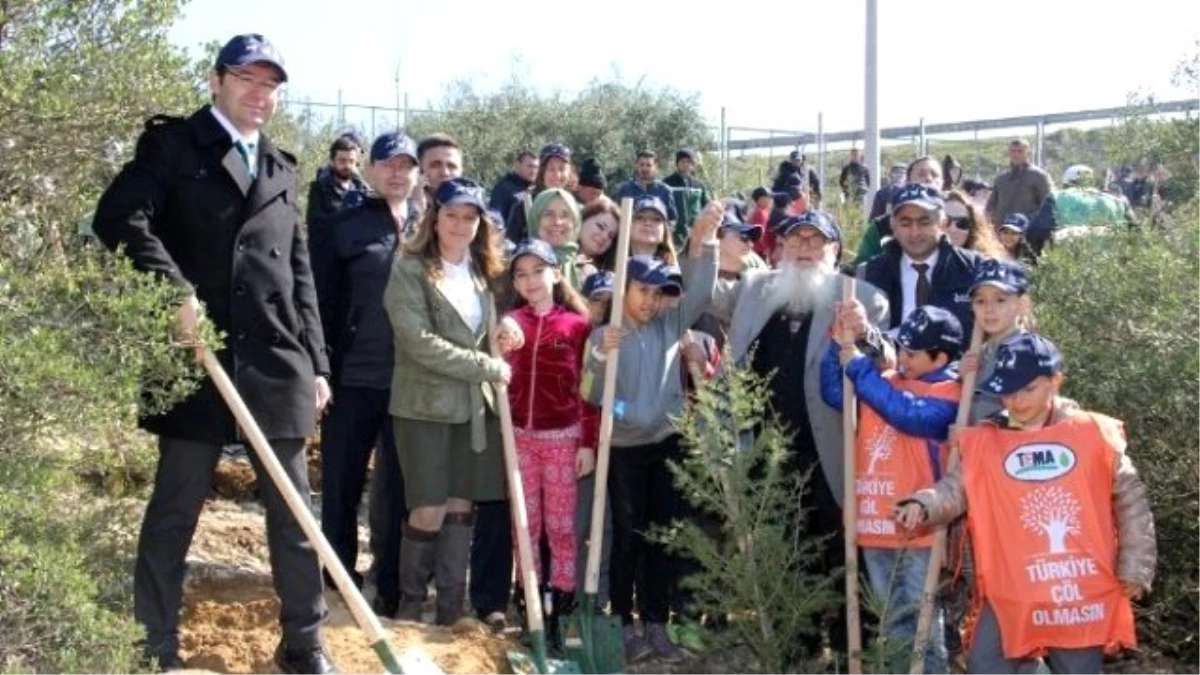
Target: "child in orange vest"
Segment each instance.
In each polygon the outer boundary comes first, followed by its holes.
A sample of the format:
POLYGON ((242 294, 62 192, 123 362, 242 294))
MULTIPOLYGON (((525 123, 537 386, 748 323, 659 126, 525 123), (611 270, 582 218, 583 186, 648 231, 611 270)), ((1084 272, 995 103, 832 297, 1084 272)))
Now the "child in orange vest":
POLYGON ((995 369, 982 386, 1002 397, 1004 410, 978 426, 955 434, 961 457, 959 468, 931 488, 920 491, 899 503, 895 520, 905 528, 946 523, 966 512, 975 557, 977 598, 981 605, 968 657, 969 672, 1004 673, 1035 672, 1037 657, 1046 656, 1052 671, 1062 673, 1101 673, 1105 650, 1136 645, 1131 599, 1138 599, 1151 587, 1156 563, 1154 524, 1145 488, 1125 450, 1123 423, 1097 413, 1087 412, 1057 394, 1063 380, 1061 355, 1049 340, 1034 334, 1017 334, 998 346, 995 369))
MULTIPOLYGON (((942 474, 940 446, 956 416, 961 387, 953 367, 960 356, 964 342, 962 326, 954 314, 932 305, 915 309, 900 326, 897 336, 899 369, 885 371, 851 345, 841 350, 832 342, 822 362, 822 395, 827 404, 839 410, 842 404, 842 366, 853 384, 860 403, 856 443, 857 535, 874 595, 887 603, 882 632, 890 652, 905 660, 889 665, 897 673, 906 666, 916 628, 917 615, 929 562, 932 537, 928 532, 915 537, 897 527, 891 516, 896 499, 933 484, 942 474)), ((945 672, 945 652, 940 612, 936 614, 925 672, 945 672)))

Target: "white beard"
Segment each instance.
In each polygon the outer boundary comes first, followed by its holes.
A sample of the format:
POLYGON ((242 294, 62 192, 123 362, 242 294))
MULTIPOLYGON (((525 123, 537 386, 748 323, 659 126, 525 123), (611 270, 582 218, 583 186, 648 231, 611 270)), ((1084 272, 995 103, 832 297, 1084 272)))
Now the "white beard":
POLYGON ((803 266, 793 263, 782 263, 768 289, 768 300, 772 306, 793 316, 808 314, 816 307, 830 304, 836 299, 838 275, 824 266, 803 266))

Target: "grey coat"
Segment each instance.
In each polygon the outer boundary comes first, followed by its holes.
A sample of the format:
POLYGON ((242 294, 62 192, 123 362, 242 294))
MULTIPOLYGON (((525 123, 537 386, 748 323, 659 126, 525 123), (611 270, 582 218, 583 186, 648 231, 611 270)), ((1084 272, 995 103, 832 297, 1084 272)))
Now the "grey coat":
MULTIPOLYGON (((830 344, 829 332, 833 319, 833 308, 830 302, 814 310, 806 353, 805 381, 803 395, 807 398, 810 423, 824 476, 840 506, 842 500, 843 472, 843 439, 841 413, 823 403, 820 391, 820 360, 830 344)), ((748 270, 738 282, 719 281, 711 311, 718 319, 730 321, 728 344, 733 365, 745 367, 749 362, 748 353, 751 346, 772 316, 782 308, 770 303, 770 283, 777 275, 777 270, 748 270)), ((868 283, 857 281, 856 296, 866 309, 868 319, 871 325, 881 330, 886 329, 889 319, 888 303, 883 293, 868 283)))

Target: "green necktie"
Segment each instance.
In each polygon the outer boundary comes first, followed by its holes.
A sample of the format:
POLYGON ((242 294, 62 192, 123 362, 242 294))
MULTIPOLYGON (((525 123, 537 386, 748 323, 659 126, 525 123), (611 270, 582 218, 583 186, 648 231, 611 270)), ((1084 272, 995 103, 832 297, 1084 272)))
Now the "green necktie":
POLYGON ((255 144, 248 144, 240 139, 235 142, 235 146, 242 158, 246 166, 249 175, 251 179, 256 179, 256 159, 255 144))

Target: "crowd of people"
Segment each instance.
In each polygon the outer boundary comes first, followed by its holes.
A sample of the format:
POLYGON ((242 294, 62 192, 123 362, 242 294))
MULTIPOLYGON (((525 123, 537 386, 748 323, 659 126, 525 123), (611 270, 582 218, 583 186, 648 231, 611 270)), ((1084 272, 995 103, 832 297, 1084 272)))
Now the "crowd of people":
MULTIPOLYGON (((308 494, 303 443, 320 422, 322 530, 357 583, 374 587, 373 608, 381 616, 420 622, 432 580, 437 624, 453 624, 469 612, 499 631, 525 597, 513 581, 513 525, 506 496, 496 399, 506 384, 535 555, 552 641, 561 646, 560 618, 573 610, 582 587, 606 362, 618 358, 600 602, 624 624, 625 658, 676 661, 705 648, 703 631, 727 618, 703 616, 679 583, 689 562, 644 535, 650 528, 697 515, 668 467, 686 451, 671 420, 690 404, 689 392, 727 368, 747 368, 769 378, 769 406, 790 432, 787 472, 812 475, 800 500, 808 515, 797 536, 825 541, 812 573, 837 575, 844 565, 842 509, 853 509, 868 581, 895 609, 880 631, 901 644, 914 637, 934 525, 951 524, 950 585, 939 597, 927 672, 1025 672, 1041 656, 1058 672, 1100 672, 1104 651, 1134 645, 1131 602, 1151 588, 1155 564, 1153 520, 1119 422, 1062 398, 1063 354, 1033 325, 1028 284, 1038 252, 1066 227, 1129 222, 1129 205, 1093 188, 1088 167, 1071 167, 1059 191, 1027 158, 1027 142, 1010 145, 1011 169, 991 183, 987 199, 946 181, 944 164, 929 156, 895 168, 861 245, 851 259, 839 224, 822 209, 821 183, 800 152, 785 161, 772 185, 754 188, 749 201, 717 198, 699 176, 700 155, 681 148, 665 181, 654 151, 637 153, 633 178, 611 191, 597 158, 579 158, 561 141, 514 152, 513 169, 490 189, 468 178, 464 149, 451 135, 338 137, 310 188, 302 224, 296 161, 261 134, 287 76, 281 56, 262 35, 241 35, 220 50, 209 80, 213 101, 187 118, 156 117, 147 124, 135 154, 100 200, 94 227, 101 240, 178 287, 180 333, 186 338, 204 317, 228 336, 219 356, 300 492, 308 494), (843 375, 853 383, 859 407, 854 495, 843 494, 843 375), (633 203, 623 303, 613 307, 621 198, 633 203), (373 568, 358 571, 357 522, 364 491, 368 502, 373 568), (951 428, 962 400, 970 401, 970 428, 951 428), (857 277, 855 299, 841 300, 842 277, 857 277), (974 372, 979 386, 964 399, 960 382, 974 372), (950 445, 958 446, 959 465, 947 462, 950 445), (968 348, 975 329, 983 347, 968 348)), ((178 626, 185 556, 222 447, 242 437, 213 388, 208 386, 143 426, 160 436, 160 461, 139 542, 134 589, 136 618, 146 628, 144 655, 162 668, 179 666, 178 626)), ((319 631, 325 612, 319 561, 269 480, 261 480, 283 636, 275 659, 283 672, 334 672, 319 631)), ((865 199, 871 179, 855 157, 839 181, 848 198, 865 199)), ((845 618, 814 616, 837 652, 847 649, 845 618)), ((822 634, 813 634, 801 652, 820 653, 822 634)))

